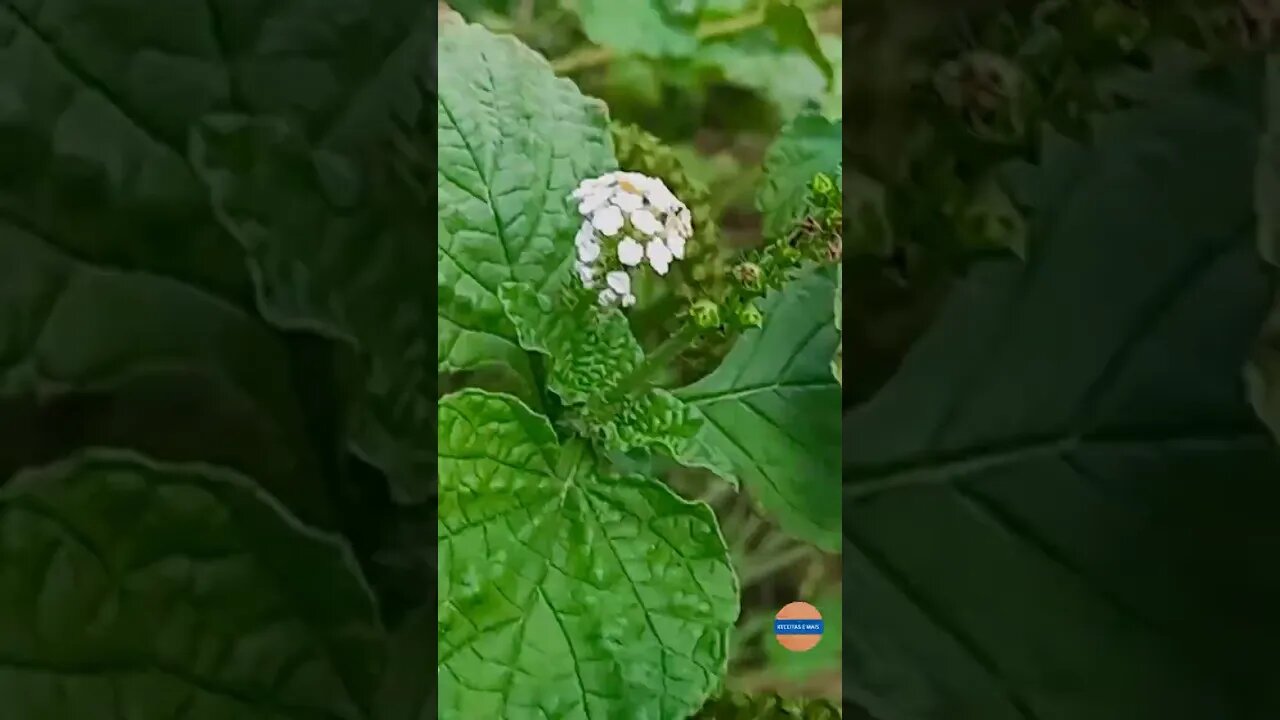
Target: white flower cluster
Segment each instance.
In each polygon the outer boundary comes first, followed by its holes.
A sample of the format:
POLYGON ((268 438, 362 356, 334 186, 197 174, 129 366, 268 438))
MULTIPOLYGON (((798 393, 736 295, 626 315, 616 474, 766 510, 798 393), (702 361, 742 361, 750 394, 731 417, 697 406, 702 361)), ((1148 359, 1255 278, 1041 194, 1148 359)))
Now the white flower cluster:
POLYGON ((607 306, 617 304, 626 307, 636 304, 630 271, 646 262, 658 275, 666 275, 672 262, 684 257, 686 244, 692 234, 692 219, 690 211, 659 179, 632 172, 611 172, 600 177, 584 180, 572 194, 584 221, 575 239, 577 255, 576 273, 585 287, 594 288, 604 278, 598 297, 600 305, 607 306))

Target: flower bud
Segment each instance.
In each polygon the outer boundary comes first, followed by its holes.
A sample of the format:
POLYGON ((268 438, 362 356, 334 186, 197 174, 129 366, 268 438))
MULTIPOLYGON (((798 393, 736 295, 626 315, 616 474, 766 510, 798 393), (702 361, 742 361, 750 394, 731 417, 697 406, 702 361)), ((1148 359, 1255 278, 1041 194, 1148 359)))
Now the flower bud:
POLYGON ((812 179, 810 185, 810 196, 814 204, 820 207, 835 207, 839 205, 840 193, 831 177, 823 173, 818 173, 812 179))
POLYGON ((759 265, 751 262, 744 262, 734 267, 732 272, 735 279, 747 290, 753 292, 758 292, 763 288, 764 274, 759 265))
POLYGON ((763 322, 763 314, 752 304, 745 304, 738 309, 737 316, 737 320, 740 325, 745 328, 758 328, 762 326, 763 322))
POLYGON ((696 325, 701 328, 708 329, 718 327, 720 323, 719 309, 715 302, 708 299, 701 299, 692 304, 690 311, 690 315, 696 325))

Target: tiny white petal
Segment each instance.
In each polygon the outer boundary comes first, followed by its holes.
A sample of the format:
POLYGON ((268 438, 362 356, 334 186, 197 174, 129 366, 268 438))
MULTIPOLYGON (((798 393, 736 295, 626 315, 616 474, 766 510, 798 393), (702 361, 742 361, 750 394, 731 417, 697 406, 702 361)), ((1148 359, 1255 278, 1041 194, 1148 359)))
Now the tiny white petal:
POLYGON ((601 248, 599 243, 593 241, 581 244, 577 246, 578 250, 578 256, 579 260, 585 263, 590 263, 595 261, 601 254, 601 248))
POLYGON ((580 246, 586 243, 596 241, 594 228, 589 220, 584 220, 575 237, 575 245, 580 246))
POLYGON ((673 257, 677 259, 683 259, 685 255, 686 238, 679 234, 669 234, 666 240, 666 244, 673 257))
POLYGON ((633 212, 642 208, 644 204, 643 196, 623 190, 619 190, 613 195, 612 203, 623 211, 628 213, 633 212))
POLYGON ((582 181, 571 194, 574 199, 581 200, 591 194, 602 185, 601 178, 590 178, 582 181))
POLYGON ((642 174, 633 172, 621 172, 617 173, 617 185, 624 190, 637 193, 642 194, 647 184, 648 178, 642 174))
POLYGON ((654 180, 651 184, 647 191, 646 195, 650 202, 658 209, 664 212, 671 212, 680 206, 680 202, 661 180, 654 180))
POLYGON ((611 271, 606 276, 606 282, 611 289, 620 295, 624 295, 630 292, 631 288, 630 276, 626 272, 620 271, 611 271))
POLYGON ((631 294, 627 294, 622 298, 621 305, 624 307, 628 307, 632 306, 636 303, 637 299, 635 295, 631 294))
POLYGON ((579 205, 578 209, 580 214, 584 216, 590 215, 600 208, 606 206, 610 199, 611 195, 611 191, 607 189, 603 188, 594 190, 585 197, 579 205))
POLYGON ((668 272, 670 263, 672 258, 672 254, 666 245, 661 240, 655 239, 649 242, 646 247, 646 254, 650 264, 659 275, 664 275, 668 272))
POLYGON ((624 265, 633 267, 639 264, 643 260, 644 254, 644 248, 640 244, 630 237, 626 237, 617 245, 617 252, 619 261, 624 265))
POLYGON ((617 300, 618 296, 613 290, 606 288, 601 290, 598 296, 598 301, 601 306, 608 306, 617 300))
POLYGON ((691 214, 686 206, 681 205, 677 210, 675 214, 678 222, 678 226, 684 236, 691 236, 693 231, 691 214))
POLYGON ((630 218, 632 225, 638 230, 646 235, 653 236, 662 232, 663 227, 652 213, 645 209, 641 209, 631 213, 630 218))
POLYGON ((591 217, 591 223, 595 229, 607 236, 613 236, 622 228, 624 221, 622 212, 616 207, 611 205, 607 205, 596 212, 591 217))

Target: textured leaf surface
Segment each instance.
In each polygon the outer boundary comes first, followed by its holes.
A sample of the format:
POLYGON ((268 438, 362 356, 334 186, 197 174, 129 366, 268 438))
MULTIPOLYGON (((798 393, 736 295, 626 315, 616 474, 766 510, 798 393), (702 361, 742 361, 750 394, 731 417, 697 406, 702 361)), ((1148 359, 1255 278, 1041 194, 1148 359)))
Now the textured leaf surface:
POLYGON ((616 168, 603 103, 584 97, 570 81, 555 77, 546 61, 509 36, 497 36, 478 26, 458 23, 449 27, 440 38, 438 117, 438 210, 441 228, 438 250, 438 356, 441 370, 466 369, 486 357, 523 369, 523 358, 509 322, 504 317, 497 293, 501 283, 514 281, 547 293, 554 290, 572 256, 574 234, 581 220, 567 197, 580 181, 616 168))
POLYGON ((6 440, 0 448, 0 478, 21 467, 52 462, 74 447, 93 445, 133 448, 163 460, 212 462, 251 474, 296 512, 313 523, 324 516, 324 486, 318 479, 284 342, 258 319, 196 287, 148 273, 117 271, 71 258, 53 244, 0 220, 0 429, 6 440))
POLYGON ((263 316, 281 327, 316 332, 342 340, 358 351, 366 372, 364 401, 350 431, 357 449, 387 473, 400 498, 409 501, 425 498, 434 459, 431 445, 435 378, 430 368, 431 287, 422 281, 430 266, 428 206, 413 200, 412 187, 390 175, 388 168, 315 149, 281 123, 220 116, 206 122, 192 152, 224 225, 241 241, 254 270, 263 316))
POLYGON ((300 525, 247 481, 225 472, 155 464, 132 455, 98 452, 14 477, 0 492, 0 688, 7 718, 18 720, 107 717, 152 720, 177 717, 216 720, 359 720, 363 717, 381 663, 381 635, 372 598, 353 559, 339 544, 300 525))
POLYGON ((785 530, 825 548, 838 548, 840 521, 840 388, 831 372, 831 359, 839 340, 833 322, 834 279, 824 272, 808 275, 768 298, 762 306, 766 325, 743 334, 718 369, 704 379, 675 393, 705 421, 690 454, 709 457, 712 467, 728 465, 736 479, 745 483, 785 530))
POLYGON ((847 597, 844 687, 878 717, 920 720, 1120 720, 1274 716, 1280 707, 1268 669, 1278 662, 1280 584, 1274 571, 1280 548, 1276 449, 1246 404, 1239 369, 1269 301, 1270 288, 1251 241, 1253 217, 1249 191, 1258 128, 1252 118, 1226 103, 1182 96, 1110 120, 1099 129, 1095 150, 1048 146, 1040 170, 1020 183, 1034 208, 1029 262, 995 261, 976 267, 886 387, 845 419, 844 587, 847 597))
POLYGON ((439 665, 441 717, 594 720, 628 717, 685 718, 699 707, 723 675, 727 656, 727 634, 738 614, 737 585, 720 532, 708 506, 685 502, 658 481, 640 476, 608 476, 581 440, 561 448, 548 422, 510 397, 468 390, 445 398, 440 404, 440 550, 439 665))
POLYGON ((663 0, 581 0, 577 4, 577 13, 581 19, 584 31, 592 42, 611 48, 620 53, 653 57, 687 56, 694 52, 698 44, 696 33, 697 13, 674 13, 670 6, 677 4, 663 0))
POLYGON ((602 400, 644 361, 644 352, 632 334, 626 319, 617 309, 602 313, 586 301, 573 304, 536 295, 532 288, 507 283, 500 290, 501 299, 524 349, 542 354, 549 366, 546 385, 568 405, 579 406, 585 421, 584 432, 596 434, 609 449, 624 452, 642 450, 680 456, 700 425, 685 405, 664 390, 651 390, 608 406, 602 406, 602 400))
POLYGON ((766 179, 758 198, 758 205, 764 215, 764 233, 767 238, 777 237, 787 232, 804 209, 809 183, 816 174, 823 173, 836 178, 842 163, 842 121, 833 121, 815 114, 806 114, 798 117, 783 130, 782 134, 768 150, 765 160, 766 179))
POLYGON ((322 12, 301 5, 233 0, 181 0, 161 4, 128 0, 101 0, 91 3, 8 0, 0 6, 0 141, 6 153, 0 167, 0 214, 82 257, 177 277, 238 300, 249 300, 249 285, 240 250, 212 221, 204 191, 185 161, 190 127, 206 113, 237 112, 288 117, 310 139, 348 145, 372 128, 381 105, 398 100, 401 90, 385 82, 406 50, 412 31, 426 32, 426 5, 410 0, 390 0, 373 5, 363 0, 328 0, 322 12))

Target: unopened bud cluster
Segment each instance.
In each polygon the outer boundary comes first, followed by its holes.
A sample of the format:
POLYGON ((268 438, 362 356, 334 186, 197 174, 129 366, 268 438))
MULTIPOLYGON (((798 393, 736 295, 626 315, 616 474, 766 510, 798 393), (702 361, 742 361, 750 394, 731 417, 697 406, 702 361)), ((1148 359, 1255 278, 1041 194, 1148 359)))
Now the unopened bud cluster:
POLYGON ((781 288, 807 264, 831 265, 838 264, 843 256, 842 238, 843 220, 841 189, 837 181, 824 174, 818 174, 811 180, 806 209, 790 233, 745 256, 728 270, 729 292, 716 300, 702 299, 691 308, 691 316, 701 327, 740 330, 758 327, 763 323, 763 317, 756 304, 767 292, 781 288))
POLYGON ((675 261, 684 258, 687 243, 693 232, 691 212, 660 179, 633 172, 611 172, 599 177, 585 180, 574 190, 571 196, 584 220, 575 238, 576 274, 583 287, 598 290, 597 297, 600 305, 630 307, 638 301, 633 292, 633 272, 647 266, 660 276, 666 275, 675 261))

